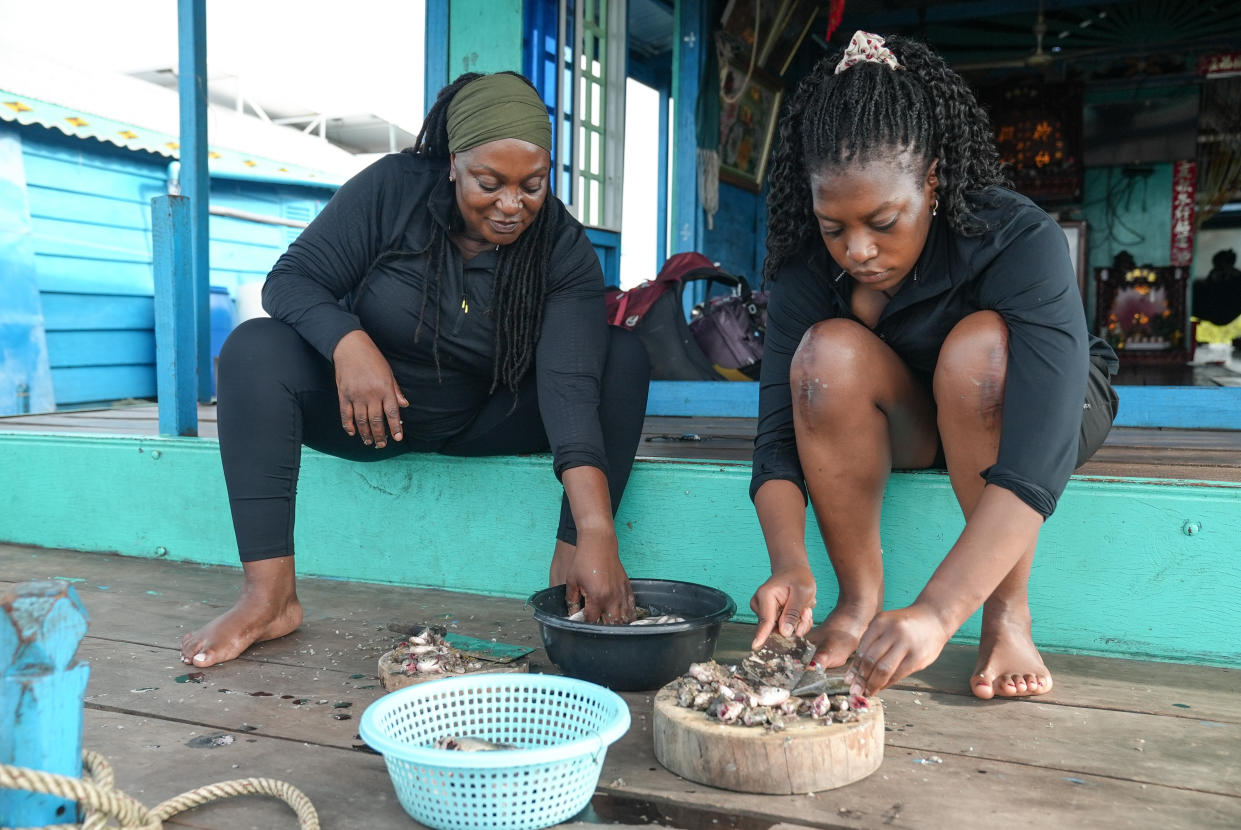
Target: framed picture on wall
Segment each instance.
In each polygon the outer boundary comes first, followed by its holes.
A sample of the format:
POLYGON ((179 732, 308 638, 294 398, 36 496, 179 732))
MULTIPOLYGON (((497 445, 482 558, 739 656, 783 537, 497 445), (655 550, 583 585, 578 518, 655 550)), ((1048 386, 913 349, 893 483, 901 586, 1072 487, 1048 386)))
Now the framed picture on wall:
POLYGON ((773 139, 783 91, 779 80, 756 68, 747 76, 747 66, 732 62, 723 67, 721 82, 720 122, 720 180, 757 192, 761 190, 773 139))
POLYGON ((822 3, 812 0, 783 0, 773 27, 769 32, 763 34, 764 44, 759 56, 759 64, 769 72, 783 76, 787 70, 795 54, 812 26, 822 3))
POLYGON ((788 0, 728 0, 721 18, 720 26, 722 30, 738 39, 747 47, 754 50, 756 55, 762 51, 765 43, 769 41, 783 7, 788 0), (756 33, 758 42, 756 46, 756 33))

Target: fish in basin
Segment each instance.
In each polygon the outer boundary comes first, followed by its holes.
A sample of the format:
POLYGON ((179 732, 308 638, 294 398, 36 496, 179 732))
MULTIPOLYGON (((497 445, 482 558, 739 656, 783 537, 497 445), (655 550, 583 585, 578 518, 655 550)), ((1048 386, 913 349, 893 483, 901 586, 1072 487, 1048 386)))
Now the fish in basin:
MULTIPOLYGON (((634 626, 664 624, 684 622, 687 618, 676 614, 660 613, 656 609, 637 606, 635 607, 636 619, 627 624, 634 626)), ((579 622, 586 622, 584 610, 580 610, 567 617, 568 621, 579 622)))

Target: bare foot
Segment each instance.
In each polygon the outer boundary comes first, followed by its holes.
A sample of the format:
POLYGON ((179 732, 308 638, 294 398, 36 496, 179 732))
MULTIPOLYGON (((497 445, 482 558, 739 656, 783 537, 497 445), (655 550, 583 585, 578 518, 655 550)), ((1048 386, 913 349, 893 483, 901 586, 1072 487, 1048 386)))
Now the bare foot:
POLYGON ((254 643, 278 638, 294 631, 302 622, 303 610, 296 595, 292 556, 244 563, 245 580, 240 596, 231 609, 183 638, 180 655, 182 662, 199 667, 207 667, 235 659, 254 643))
POLYGON ((549 587, 566 584, 571 561, 576 552, 576 547, 558 539, 555 546, 549 574, 549 587))
POLYGON ((854 603, 843 603, 837 605, 825 620, 808 633, 807 639, 816 644, 817 649, 813 659, 814 663, 824 668, 833 668, 845 665, 856 649, 864 632, 879 609, 877 605, 862 605, 854 603))
POLYGON ((990 621, 984 616, 978 659, 970 683, 973 694, 980 699, 990 699, 994 697, 1024 697, 1045 694, 1053 689, 1052 678, 1032 640, 1029 619, 1005 616, 990 621))

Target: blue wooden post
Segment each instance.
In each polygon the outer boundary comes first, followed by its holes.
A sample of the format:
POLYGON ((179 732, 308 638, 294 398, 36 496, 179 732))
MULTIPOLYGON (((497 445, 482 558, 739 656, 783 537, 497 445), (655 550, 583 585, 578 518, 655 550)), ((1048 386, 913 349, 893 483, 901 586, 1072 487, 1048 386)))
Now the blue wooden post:
POLYGON ((159 430, 162 435, 197 436, 196 393, 199 363, 195 358, 196 311, 190 228, 190 200, 182 196, 160 196, 152 199, 152 226, 154 257, 154 291, 157 391, 159 406, 159 430))
POLYGON ((430 110, 440 90, 449 83, 449 34, 450 0, 426 0, 425 7, 424 52, 424 113, 430 110))
MULTIPOLYGON (((697 141, 696 122, 700 77, 706 49, 713 48, 710 39, 710 27, 704 24, 704 0, 680 0, 675 4, 672 73, 672 93, 674 108, 672 167, 671 234, 667 255, 690 251, 702 251, 705 224, 697 190, 697 141)), ((694 304, 705 298, 706 282, 702 281, 689 284, 683 293, 683 309, 687 317, 694 304)))
MULTIPOLYGON (((83 707, 90 666, 73 660, 87 626, 88 615, 72 585, 62 581, 38 581, 16 585, 0 596, 0 763, 78 778, 81 774, 83 707)), ((80 821, 75 803, 58 797, 0 788, 0 827, 31 827, 80 821)))
POLYGON ((178 0, 178 19, 180 131, 181 193, 190 199, 192 250, 195 351, 198 366, 197 399, 205 403, 211 400, 210 314, 209 233, 209 180, 207 162, 207 97, 205 0, 178 0))
POLYGON ((702 216, 697 189, 697 147, 696 114, 704 49, 712 48, 709 31, 702 26, 702 0, 679 0, 675 6, 671 89, 675 107, 672 129, 672 227, 668 254, 701 250, 702 232, 700 225, 702 216))

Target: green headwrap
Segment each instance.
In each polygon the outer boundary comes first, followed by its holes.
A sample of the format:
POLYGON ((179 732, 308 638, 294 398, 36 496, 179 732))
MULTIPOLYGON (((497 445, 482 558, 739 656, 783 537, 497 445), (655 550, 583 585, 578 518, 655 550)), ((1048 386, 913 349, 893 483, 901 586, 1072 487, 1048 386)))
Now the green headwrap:
POLYGON ((509 138, 525 140, 550 152, 552 144, 551 125, 546 107, 535 90, 521 78, 507 73, 499 73, 484 76, 468 83, 457 92, 449 106, 447 114, 448 150, 454 153, 470 149, 491 141, 509 138))

